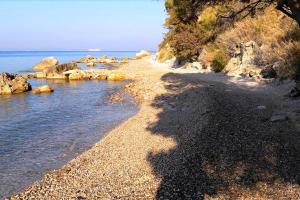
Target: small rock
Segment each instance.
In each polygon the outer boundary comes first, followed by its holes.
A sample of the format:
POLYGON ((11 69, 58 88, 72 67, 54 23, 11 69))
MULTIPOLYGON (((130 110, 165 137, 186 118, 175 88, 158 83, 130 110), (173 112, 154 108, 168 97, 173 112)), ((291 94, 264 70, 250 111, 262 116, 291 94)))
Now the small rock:
POLYGON ((44 86, 43 86, 33 89, 32 92, 34 94, 49 93, 55 92, 54 91, 50 86, 46 85, 44 86))
POLYGON ((266 106, 262 105, 261 105, 256 108, 259 110, 265 110, 266 108, 266 106))
POLYGON ((277 73, 273 67, 274 66, 269 65, 269 66, 264 67, 260 73, 261 74, 263 78, 275 78, 277 77, 277 73))
POLYGON ((300 90, 296 87, 292 89, 289 94, 289 97, 295 98, 300 96, 300 90))
POLYGON ((273 122, 284 121, 288 120, 288 117, 284 115, 275 115, 271 117, 270 121, 273 122))

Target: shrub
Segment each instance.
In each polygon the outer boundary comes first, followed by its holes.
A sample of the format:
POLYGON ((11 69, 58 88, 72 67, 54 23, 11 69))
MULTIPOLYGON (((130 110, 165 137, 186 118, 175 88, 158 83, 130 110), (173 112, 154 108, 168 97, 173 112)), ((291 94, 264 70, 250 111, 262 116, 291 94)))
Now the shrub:
POLYGON ((215 72, 217 72, 217 73, 222 71, 225 67, 228 62, 228 58, 225 52, 226 51, 220 50, 218 50, 215 54, 212 61, 211 65, 211 69, 215 72))

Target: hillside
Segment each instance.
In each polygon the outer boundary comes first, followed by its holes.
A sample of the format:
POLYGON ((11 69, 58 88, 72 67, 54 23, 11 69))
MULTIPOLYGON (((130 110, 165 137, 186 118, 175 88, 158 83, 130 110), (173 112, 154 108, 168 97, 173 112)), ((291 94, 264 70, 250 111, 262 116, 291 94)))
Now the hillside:
POLYGON ((175 62, 174 66, 192 67, 197 68, 208 69, 217 72, 223 71, 229 75, 238 76, 247 76, 256 79, 272 78, 285 79, 295 79, 298 83, 300 72, 300 29, 295 17, 286 14, 278 9, 279 3, 264 3, 267 1, 197 1, 189 0, 185 1, 175 0, 168 0, 166 3, 166 9, 169 15, 165 25, 169 30, 160 46, 157 58, 161 63, 171 59, 175 62))

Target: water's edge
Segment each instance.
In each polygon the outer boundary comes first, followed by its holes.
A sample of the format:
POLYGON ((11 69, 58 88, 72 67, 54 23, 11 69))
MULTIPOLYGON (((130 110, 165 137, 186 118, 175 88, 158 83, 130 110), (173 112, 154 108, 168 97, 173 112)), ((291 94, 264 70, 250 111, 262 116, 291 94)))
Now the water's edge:
MULTIPOLYGON (((30 92, 8 96, 0 96, 0 199, 7 197, 22 191, 37 181, 40 181, 47 172, 59 169, 78 156, 92 148, 96 144, 112 130, 133 116, 138 112, 139 108, 133 98, 122 89, 127 82, 85 81, 45 80, 30 79, 29 81, 34 88, 43 85, 48 85, 56 90, 51 94, 47 94, 35 95, 30 92), (112 104, 108 102, 107 97, 111 94, 121 92, 125 93, 123 103, 112 104)), ((36 56, 33 52, 26 53, 22 52, 22 57, 18 53, 8 56, 0 53, 0 70, 10 69, 14 73, 20 70, 24 70, 26 65, 31 66, 39 61, 40 56, 45 57, 49 56, 44 54, 36 56), (14 65, 14 63, 22 63, 19 65, 14 65), (5 64, 6 68, 2 68, 5 64)), ((117 52, 110 56, 120 57, 127 54, 122 51, 122 56, 117 52)), ((64 61, 75 55, 67 55, 64 51, 64 61)), ((100 54, 102 52, 87 52, 100 54)), ((81 51, 80 57, 84 56, 81 51)))

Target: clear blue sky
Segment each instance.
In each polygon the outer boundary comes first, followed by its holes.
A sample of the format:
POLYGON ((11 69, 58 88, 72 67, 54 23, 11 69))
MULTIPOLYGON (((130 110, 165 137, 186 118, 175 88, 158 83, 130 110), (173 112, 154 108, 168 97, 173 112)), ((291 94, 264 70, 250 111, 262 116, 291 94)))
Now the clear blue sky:
POLYGON ((142 49, 155 50, 162 39, 164 30, 163 25, 166 15, 164 8, 164 0, 0 0, 0 50, 86 50, 92 48, 98 48, 102 50, 138 50, 142 49))

